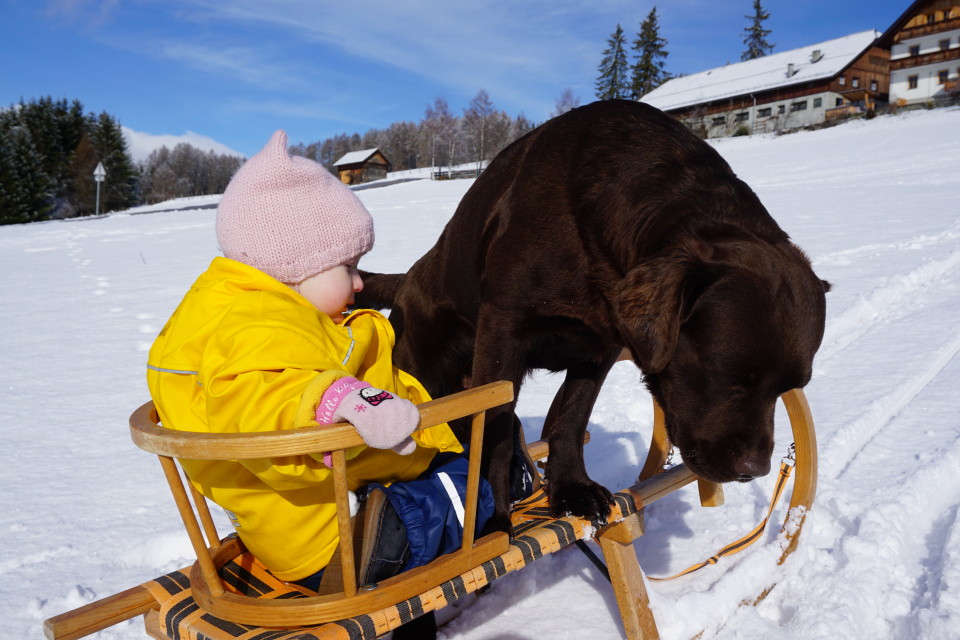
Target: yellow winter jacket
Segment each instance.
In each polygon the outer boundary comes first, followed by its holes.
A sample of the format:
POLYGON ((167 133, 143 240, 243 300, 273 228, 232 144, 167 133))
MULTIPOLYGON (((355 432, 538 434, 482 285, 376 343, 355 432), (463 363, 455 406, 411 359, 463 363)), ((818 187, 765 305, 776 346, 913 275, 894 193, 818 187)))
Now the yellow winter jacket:
MULTIPOLYGON (((419 404, 431 398, 417 380, 391 364, 395 334, 386 318, 373 310, 356 311, 338 325, 289 286, 245 264, 218 256, 192 286, 155 341, 149 353, 147 377, 148 387, 164 426, 178 430, 223 433, 270 431, 317 425, 314 412, 325 390, 336 379, 349 374, 419 404)), ((204 495, 229 512, 239 537, 253 554, 281 579, 294 580, 309 576, 326 566, 338 543, 332 475, 319 455, 240 461, 181 461, 192 483, 204 495)), ((425 470, 437 451, 463 451, 446 424, 415 434, 418 450, 406 457, 387 450, 359 447, 348 452, 348 476, 352 490, 374 481, 385 483, 413 479, 425 470)))

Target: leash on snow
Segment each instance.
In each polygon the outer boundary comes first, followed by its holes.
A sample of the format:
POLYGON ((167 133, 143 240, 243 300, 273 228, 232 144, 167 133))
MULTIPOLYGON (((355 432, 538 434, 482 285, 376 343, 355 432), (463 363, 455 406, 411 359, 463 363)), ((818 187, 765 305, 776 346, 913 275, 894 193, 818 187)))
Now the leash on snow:
MULTIPOLYGON (((687 575, 705 567, 716 563, 723 557, 733 555, 742 551, 758 540, 764 531, 772 513, 784 490, 796 463, 795 454, 795 444, 791 442, 786 455, 782 458, 778 478, 770 502, 766 516, 749 534, 725 546, 715 554, 703 561, 695 564, 674 575, 666 577, 655 577, 647 576, 647 580, 654 581, 667 581, 687 575)), ((587 545, 584 541, 579 540, 575 543, 580 549, 608 581, 610 580, 609 572, 603 562, 587 545)), ((665 467, 668 466, 673 457, 673 451, 671 447, 665 467)))

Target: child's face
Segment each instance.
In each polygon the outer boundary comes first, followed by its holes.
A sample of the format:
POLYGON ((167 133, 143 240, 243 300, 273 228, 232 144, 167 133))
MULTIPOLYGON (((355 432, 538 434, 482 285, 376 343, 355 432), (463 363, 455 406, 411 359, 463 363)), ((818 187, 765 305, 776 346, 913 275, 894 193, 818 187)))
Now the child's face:
POLYGON ((343 318, 343 312, 354 303, 354 294, 361 291, 363 287, 363 283, 357 269, 357 262, 340 265, 310 277, 293 287, 319 310, 329 316, 338 324, 343 318))

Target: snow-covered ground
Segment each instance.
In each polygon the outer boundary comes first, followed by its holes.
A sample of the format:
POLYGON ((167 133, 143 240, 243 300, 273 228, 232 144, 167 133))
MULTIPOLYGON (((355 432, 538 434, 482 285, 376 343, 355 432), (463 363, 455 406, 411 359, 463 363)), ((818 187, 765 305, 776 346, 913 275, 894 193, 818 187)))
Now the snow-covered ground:
MULTIPOLYGON (((821 469, 818 497, 795 554, 779 567, 775 526, 751 549, 689 577, 648 586, 662 637, 812 639, 860 638, 943 639, 960 637, 960 250, 960 109, 903 114, 781 137, 736 138, 713 142, 812 259, 820 276, 832 281, 826 334, 807 393, 817 423, 821 469), (776 584, 759 606, 739 606, 776 584)), ((129 413, 147 398, 143 367, 148 347, 185 290, 216 252, 211 209, 0 227, 0 424, 4 455, 0 480, 0 638, 42 638, 42 619, 191 563, 191 552, 156 461, 130 443, 126 423, 129 413)), ((444 637, 465 639, 616 638, 623 634, 611 589, 579 552, 571 548, 504 579, 443 630, 444 637)), ((764 513, 772 477, 746 485, 727 486, 724 508, 700 509, 693 488, 673 494, 647 510, 647 535, 636 543, 642 567, 651 575, 665 575, 703 558, 750 530, 764 513)), ((374 271, 403 270, 432 245, 471 180, 436 182, 425 180, 358 192, 376 219, 378 243, 361 266, 374 271)), ((611 374, 593 413, 586 461, 593 477, 615 491, 632 483, 646 452, 652 408, 634 366, 620 362, 611 374)), ((538 374, 523 387, 519 409, 530 439, 536 439, 559 378, 538 374)), ((138 619, 101 632, 99 638, 143 638, 142 624, 138 619)), ((777 453, 785 450, 790 438, 781 414, 777 453)))

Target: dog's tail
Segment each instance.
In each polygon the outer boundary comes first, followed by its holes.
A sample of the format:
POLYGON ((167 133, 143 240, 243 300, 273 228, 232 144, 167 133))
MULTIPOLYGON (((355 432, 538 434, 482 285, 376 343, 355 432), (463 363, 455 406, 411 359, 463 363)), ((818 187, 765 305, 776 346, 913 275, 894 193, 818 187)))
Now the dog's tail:
POLYGON ((362 291, 356 294, 354 307, 359 308, 382 309, 393 307, 398 293, 406 278, 406 274, 384 274, 368 272, 360 270, 360 274, 364 285, 362 291))

